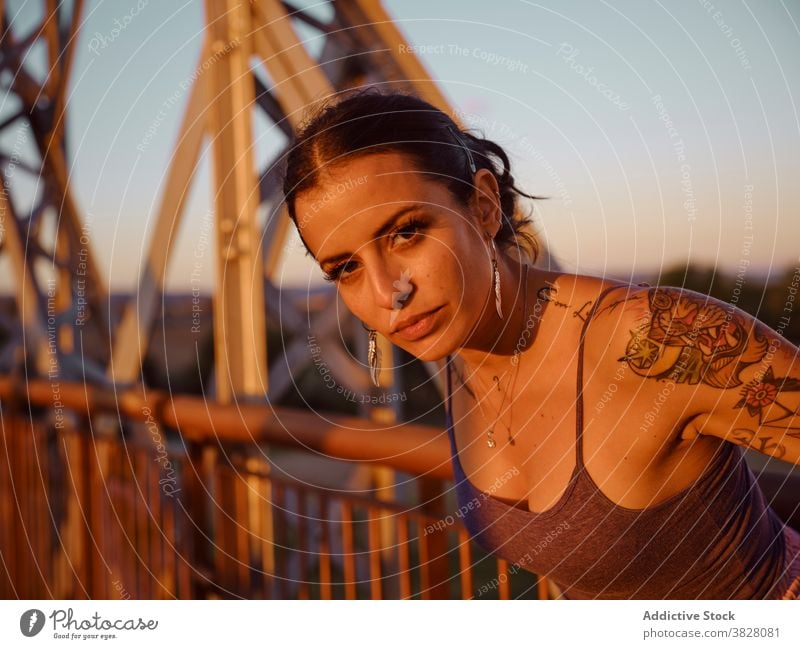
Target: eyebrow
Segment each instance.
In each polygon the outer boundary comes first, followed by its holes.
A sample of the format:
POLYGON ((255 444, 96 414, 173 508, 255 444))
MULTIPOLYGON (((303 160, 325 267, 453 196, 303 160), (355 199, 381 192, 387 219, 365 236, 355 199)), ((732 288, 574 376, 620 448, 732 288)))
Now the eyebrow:
MULTIPOLYGON (((396 222, 405 214, 423 209, 428 206, 423 203, 414 203, 400 209, 387 219, 373 234, 373 240, 385 236, 396 222)), ((345 252, 330 256, 319 262, 320 267, 343 259, 348 259, 352 257, 354 253, 349 252, 345 252)))

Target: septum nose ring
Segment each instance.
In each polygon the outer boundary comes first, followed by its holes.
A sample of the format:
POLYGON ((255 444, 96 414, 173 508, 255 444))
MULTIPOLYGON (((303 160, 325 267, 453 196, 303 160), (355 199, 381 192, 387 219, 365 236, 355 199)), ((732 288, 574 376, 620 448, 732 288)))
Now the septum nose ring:
POLYGON ((393 282, 393 288, 396 289, 392 294, 393 308, 398 309, 402 308, 403 306, 402 302, 405 302, 408 298, 413 290, 413 285, 410 280, 411 278, 411 274, 409 269, 405 269, 402 273, 400 279, 393 282))
POLYGON ((392 312, 390 320, 391 324, 393 324, 399 312, 403 307, 405 302, 413 291, 414 286, 411 282, 411 273, 409 269, 405 269, 402 273, 400 279, 393 282, 393 288, 396 289, 392 294, 392 312))

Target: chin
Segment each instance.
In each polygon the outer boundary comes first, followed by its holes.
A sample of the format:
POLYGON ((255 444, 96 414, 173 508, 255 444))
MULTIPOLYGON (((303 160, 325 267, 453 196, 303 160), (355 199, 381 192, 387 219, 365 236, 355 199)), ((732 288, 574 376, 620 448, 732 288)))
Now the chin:
POLYGON ((441 339, 432 343, 420 341, 418 344, 401 341, 394 344, 403 349, 417 359, 423 362, 436 362, 445 360, 447 356, 455 353, 457 347, 441 339))

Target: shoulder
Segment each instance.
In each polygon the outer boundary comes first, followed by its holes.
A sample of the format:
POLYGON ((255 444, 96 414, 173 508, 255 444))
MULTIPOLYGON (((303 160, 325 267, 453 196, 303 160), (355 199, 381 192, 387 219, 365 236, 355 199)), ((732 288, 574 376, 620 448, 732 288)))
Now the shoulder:
POLYGON ((636 374, 646 378, 666 380, 693 385, 702 382, 721 388, 740 383, 732 373, 743 364, 759 360, 766 349, 767 341, 756 329, 760 323, 741 309, 705 294, 679 287, 661 286, 633 286, 610 292, 599 305, 592 323, 596 336, 599 329, 616 351, 624 350, 622 358, 636 374))
MULTIPOLYGON (((573 353, 580 345, 582 336, 603 340, 616 333, 631 320, 645 316, 647 301, 647 288, 611 279, 585 275, 552 272, 543 274, 532 295, 539 310, 544 303, 544 313, 552 316, 543 318, 552 332, 552 346, 557 347, 564 353, 573 353)), ((587 347, 586 352, 593 351, 587 347)))
POLYGON ((739 373, 746 365, 760 360, 770 344, 762 323, 737 307, 702 293, 679 287, 627 283, 611 279, 582 275, 560 275, 554 283, 557 288, 552 294, 553 298, 572 305, 577 325, 574 331, 577 346, 583 343, 584 362, 588 369, 604 374, 604 369, 614 372, 621 362, 633 370, 632 377, 690 385, 701 383, 718 388, 732 387, 741 384, 739 373))
POLYGON ((616 327, 644 317, 648 311, 648 295, 649 285, 638 285, 617 280, 586 275, 560 275, 551 286, 557 286, 557 293, 553 293, 561 300, 569 302, 574 308, 573 315, 578 319, 580 324, 585 324, 591 318, 591 330, 603 329, 604 333, 609 333, 609 327, 616 327))
POLYGON ((591 321, 585 340, 586 356, 591 368, 600 374, 624 366, 627 371, 624 383, 635 395, 643 396, 655 387, 668 389, 685 414, 690 416, 708 412, 726 399, 738 399, 738 389, 750 380, 762 365, 775 338, 767 326, 737 307, 702 293, 679 287, 661 286, 618 287, 603 296, 591 321))

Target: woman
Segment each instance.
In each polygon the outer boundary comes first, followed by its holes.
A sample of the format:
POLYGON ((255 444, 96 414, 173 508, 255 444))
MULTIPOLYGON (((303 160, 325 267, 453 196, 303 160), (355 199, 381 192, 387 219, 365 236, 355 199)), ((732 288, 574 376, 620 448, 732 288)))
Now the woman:
POLYGON ((745 446, 788 462, 800 463, 800 369, 793 364, 798 350, 762 323, 725 303, 687 290, 628 285, 596 277, 566 274, 533 267, 538 247, 516 205, 517 190, 505 152, 495 143, 463 132, 446 114, 414 96, 366 90, 320 108, 298 135, 287 156, 284 192, 288 210, 305 245, 355 316, 368 328, 424 361, 446 360, 448 394, 446 412, 459 501, 468 530, 488 550, 522 568, 550 577, 566 598, 708 599, 795 598, 800 584, 800 534, 782 524, 766 502, 741 454, 745 446))

